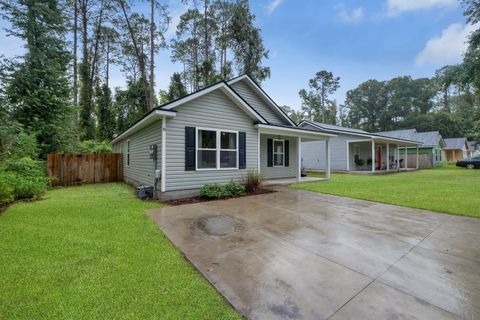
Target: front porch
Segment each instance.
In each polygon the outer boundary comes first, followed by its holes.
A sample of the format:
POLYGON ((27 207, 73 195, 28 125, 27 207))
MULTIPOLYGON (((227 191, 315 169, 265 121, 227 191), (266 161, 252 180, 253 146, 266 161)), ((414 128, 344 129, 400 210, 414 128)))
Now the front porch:
POLYGON ((391 139, 382 137, 375 136, 370 139, 347 141, 347 171, 354 174, 387 174, 402 171, 417 170, 419 165, 419 158, 418 143, 412 141, 411 143, 403 141, 401 143, 395 139, 391 139), (415 165, 409 167, 407 152, 407 148, 416 147, 415 165), (401 150, 403 151, 401 155, 401 150))
POLYGON ((267 186, 300 182, 321 181, 330 179, 330 138, 335 137, 335 135, 323 133, 312 130, 273 125, 258 124, 258 164, 258 170, 265 180, 263 185, 267 186), (302 177, 302 160, 301 155, 302 141, 319 141, 317 140, 325 141, 325 161, 327 165, 325 172, 325 178, 302 177))

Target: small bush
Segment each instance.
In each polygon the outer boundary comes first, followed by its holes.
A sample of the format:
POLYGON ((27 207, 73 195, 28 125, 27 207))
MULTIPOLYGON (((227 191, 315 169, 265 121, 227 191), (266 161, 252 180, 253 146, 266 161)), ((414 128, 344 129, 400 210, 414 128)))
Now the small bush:
POLYGON ((10 172, 15 173, 22 176, 29 177, 45 177, 46 174, 44 162, 40 161, 33 160, 27 157, 16 160, 7 160, 0 166, 0 170, 4 172, 10 172))
POLYGON ((8 190, 11 190, 11 196, 2 196, 3 205, 14 200, 23 199, 34 199, 39 197, 47 190, 48 184, 48 178, 46 177, 44 163, 40 161, 35 161, 29 158, 23 158, 18 160, 6 160, 0 167, 0 190, 1 188, 6 195, 8 190))
POLYGON ((5 174, 0 173, 0 207, 4 206, 13 201, 14 200, 13 187, 10 185, 4 182, 4 178, 3 175, 5 174))
POLYGON ((361 166, 363 166, 365 163, 366 162, 362 159, 358 158, 357 157, 354 161, 356 165, 361 166))
POLYGON ((215 199, 219 199, 225 197, 226 197, 225 188, 218 184, 207 184, 201 188, 199 195, 204 198, 215 199))
POLYGON ((243 195, 245 192, 245 188, 240 184, 232 181, 224 186, 217 184, 208 184, 202 187, 199 194, 202 198, 215 199, 219 199, 227 197, 234 197, 243 195))
POLYGON ((240 196, 245 194, 245 187, 242 185, 238 183, 231 181, 231 182, 224 186, 225 192, 228 196, 240 196))
POLYGON ((243 183, 246 192, 251 193, 256 192, 260 185, 263 179, 261 175, 261 174, 254 170, 249 170, 246 175, 246 176, 243 177, 243 183))
POLYGON ((84 141, 79 145, 75 148, 74 152, 81 153, 111 153, 112 151, 112 146, 106 141, 100 142, 92 140, 88 140, 84 141))

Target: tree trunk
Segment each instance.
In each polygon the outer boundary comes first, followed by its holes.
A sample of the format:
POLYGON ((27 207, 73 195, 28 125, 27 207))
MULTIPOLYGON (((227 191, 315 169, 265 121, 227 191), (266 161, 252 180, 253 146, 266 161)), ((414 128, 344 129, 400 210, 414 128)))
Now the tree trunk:
MULTIPOLYGON (((144 58, 141 54, 137 42, 126 11, 125 4, 123 0, 118 0, 125 18, 129 32, 132 43, 134 47, 135 53, 138 60, 141 76, 144 81, 147 82, 146 67, 144 58)), ((144 84, 144 89, 147 106, 147 111, 152 109, 150 98, 151 97, 149 88, 148 83, 144 84)))
POLYGON ((74 0, 74 13, 73 36, 73 103, 74 107, 73 118, 74 140, 74 144, 78 144, 78 83, 78 0, 74 0))
POLYGON ((443 96, 444 111, 448 113, 450 113, 451 112, 449 104, 448 87, 444 89, 443 96))
POLYGON ((207 62, 208 60, 209 49, 208 38, 208 19, 207 15, 208 9, 208 0, 204 0, 204 44, 205 48, 204 49, 204 61, 207 62))
POLYGON ((109 73, 110 55, 110 39, 111 41, 110 35, 108 35, 107 42, 106 62, 106 78, 105 82, 107 87, 109 87, 109 73))
POLYGON ((154 102, 154 73, 155 63, 154 59, 155 45, 155 39, 154 35, 155 31, 155 23, 154 19, 155 9, 155 0, 151 0, 150 7, 151 5, 150 12, 151 10, 150 15, 151 15, 150 19, 150 79, 149 83, 150 87, 150 106, 153 106, 154 102))
MULTIPOLYGON (((99 15, 97 28, 95 34, 95 40, 94 51, 92 59, 91 72, 91 79, 94 79, 95 74, 96 70, 96 66, 98 58, 98 50, 99 42, 101 34, 101 29, 103 17, 104 7, 104 0, 102 0, 99 15)), ((92 84, 93 86, 93 81, 92 84)))

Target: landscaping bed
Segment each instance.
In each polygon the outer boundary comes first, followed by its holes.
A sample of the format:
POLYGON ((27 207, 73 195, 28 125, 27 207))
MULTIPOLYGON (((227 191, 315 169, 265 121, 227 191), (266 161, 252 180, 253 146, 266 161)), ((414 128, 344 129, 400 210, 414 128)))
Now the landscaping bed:
POLYGON ((276 192, 276 191, 270 189, 260 188, 262 189, 258 189, 254 192, 248 192, 243 195, 239 196, 230 196, 217 199, 218 198, 207 198, 199 196, 191 197, 187 198, 170 200, 161 202, 167 205, 174 206, 189 204, 205 202, 219 200, 224 200, 241 197, 265 194, 276 192))

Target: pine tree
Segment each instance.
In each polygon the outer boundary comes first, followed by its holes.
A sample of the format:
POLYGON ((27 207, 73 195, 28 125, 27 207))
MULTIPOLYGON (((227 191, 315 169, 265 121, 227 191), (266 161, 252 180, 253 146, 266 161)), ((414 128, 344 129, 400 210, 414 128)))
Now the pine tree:
POLYGON ((96 101, 97 103, 98 127, 97 140, 102 141, 109 141, 112 139, 115 132, 115 120, 113 115, 112 104, 112 94, 107 84, 104 84, 98 89, 96 101))
POLYGON ((13 2, 1 0, 0 7, 3 18, 10 22, 12 27, 7 33, 25 41, 25 47, 26 51, 21 60, 10 63, 7 74, 4 74, 5 92, 12 110, 13 117, 21 123, 27 132, 36 134, 40 148, 41 156, 45 157, 47 153, 61 150, 70 140, 71 111, 69 82, 67 76, 67 69, 70 57, 66 50, 65 35, 67 30, 64 10, 56 0, 21 0, 13 2))

